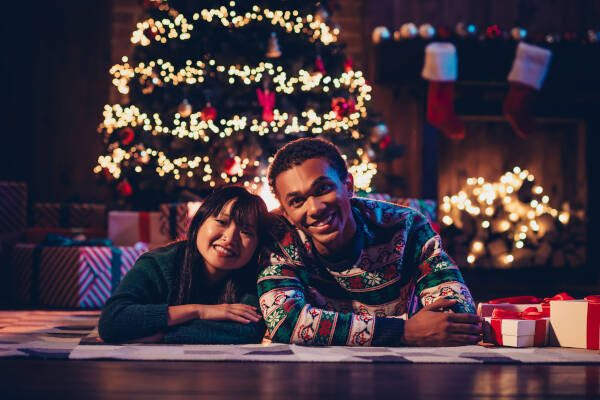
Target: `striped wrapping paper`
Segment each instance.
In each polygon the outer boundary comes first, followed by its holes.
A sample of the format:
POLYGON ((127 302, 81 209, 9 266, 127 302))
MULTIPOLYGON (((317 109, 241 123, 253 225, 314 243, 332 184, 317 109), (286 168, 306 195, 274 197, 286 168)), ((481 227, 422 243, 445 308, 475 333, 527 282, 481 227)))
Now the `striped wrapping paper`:
POLYGON ((92 308, 100 308, 116 288, 123 277, 131 268, 139 256, 147 250, 147 245, 140 243, 135 246, 121 247, 86 246, 78 247, 39 247, 36 255, 36 246, 31 244, 18 244, 13 251, 11 260, 13 289, 13 301, 19 304, 26 304, 38 306, 92 308), (121 261, 113 263, 113 255, 121 261))
POLYGON ((369 193, 367 194, 362 194, 358 197, 361 197, 389 202, 400 205, 409 207, 417 210, 426 216, 430 222, 437 222, 437 204, 434 200, 411 198, 403 198, 393 197, 387 194, 377 193, 369 193))
POLYGON ((106 205, 82 203, 78 204, 72 203, 35 203, 33 206, 33 225, 39 227, 60 227, 105 229, 106 225, 106 205))
POLYGON ((160 227, 161 233, 165 234, 172 240, 185 239, 191 220, 202 203, 203 202, 180 202, 176 203, 162 204, 159 206, 160 214, 160 227))
POLYGON ((14 232, 19 232, 25 229, 27 222, 27 184, 18 182, 0 182, 0 234, 14 232))

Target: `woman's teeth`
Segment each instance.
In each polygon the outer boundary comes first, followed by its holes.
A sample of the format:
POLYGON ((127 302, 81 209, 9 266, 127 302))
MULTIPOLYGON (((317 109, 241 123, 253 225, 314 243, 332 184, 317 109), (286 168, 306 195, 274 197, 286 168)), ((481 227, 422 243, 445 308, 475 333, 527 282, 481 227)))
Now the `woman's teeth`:
POLYGON ((214 247, 216 251, 226 256, 233 256, 234 254, 235 253, 224 247, 219 245, 215 245, 214 247))

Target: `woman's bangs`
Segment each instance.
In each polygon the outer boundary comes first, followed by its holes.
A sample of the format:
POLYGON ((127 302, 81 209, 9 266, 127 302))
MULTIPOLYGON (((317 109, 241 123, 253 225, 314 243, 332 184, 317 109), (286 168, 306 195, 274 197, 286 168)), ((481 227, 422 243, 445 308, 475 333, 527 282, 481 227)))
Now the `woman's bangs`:
POLYGON ((230 211, 230 217, 239 227, 246 228, 250 228, 254 231, 258 233, 259 227, 258 228, 260 212, 259 200, 252 197, 245 197, 235 199, 230 211))

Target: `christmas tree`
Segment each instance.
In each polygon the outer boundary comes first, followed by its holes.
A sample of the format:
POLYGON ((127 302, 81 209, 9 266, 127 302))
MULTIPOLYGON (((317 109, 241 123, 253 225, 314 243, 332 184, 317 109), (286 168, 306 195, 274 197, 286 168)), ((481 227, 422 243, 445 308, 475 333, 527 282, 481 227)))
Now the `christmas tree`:
POLYGON ((114 84, 123 96, 122 104, 105 105, 99 130, 106 145, 106 153, 100 156, 95 171, 99 176, 112 182, 118 195, 135 208, 154 208, 158 203, 180 200, 182 191, 200 193, 223 183, 241 184, 256 192, 267 193, 266 170, 273 154, 288 141, 304 136, 320 136, 336 144, 347 159, 358 190, 371 191, 371 178, 377 173, 376 162, 399 157, 402 147, 391 144, 387 129, 367 108, 372 91, 361 71, 355 70, 338 39, 340 29, 330 20, 336 6, 334 1, 307 2, 298 0, 225 1, 145 0, 146 16, 130 37, 135 49, 132 59, 124 58, 110 69, 114 84))

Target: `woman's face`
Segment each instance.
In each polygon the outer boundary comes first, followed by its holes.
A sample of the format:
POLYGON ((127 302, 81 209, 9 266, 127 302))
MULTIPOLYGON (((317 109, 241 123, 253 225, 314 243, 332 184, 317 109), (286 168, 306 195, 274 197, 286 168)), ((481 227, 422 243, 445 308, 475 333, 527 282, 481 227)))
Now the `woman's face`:
POLYGON ((218 215, 208 217, 199 228, 196 243, 199 251, 204 260, 205 265, 210 275, 212 275, 227 271, 240 269, 250 261, 258 245, 258 237, 255 223, 248 227, 242 227, 237 225, 230 217, 230 210, 237 199, 232 199, 225 204, 218 215))

